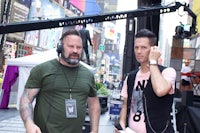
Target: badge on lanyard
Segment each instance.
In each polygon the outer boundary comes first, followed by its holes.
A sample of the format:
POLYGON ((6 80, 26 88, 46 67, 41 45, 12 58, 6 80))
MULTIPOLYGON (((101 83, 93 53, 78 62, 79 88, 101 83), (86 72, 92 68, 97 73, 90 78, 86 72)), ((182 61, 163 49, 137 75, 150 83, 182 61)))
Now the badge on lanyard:
POLYGON ((77 112, 76 99, 67 99, 65 100, 66 112, 66 117, 69 118, 77 118, 77 112))

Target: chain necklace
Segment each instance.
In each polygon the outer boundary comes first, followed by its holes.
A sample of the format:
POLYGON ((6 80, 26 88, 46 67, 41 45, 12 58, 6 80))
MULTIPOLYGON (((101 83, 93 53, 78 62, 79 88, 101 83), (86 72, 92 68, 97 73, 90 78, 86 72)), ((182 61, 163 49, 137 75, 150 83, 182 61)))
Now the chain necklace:
MULTIPOLYGON (((145 95, 143 95, 144 99, 144 105, 145 103, 144 107, 145 105, 144 111, 146 115, 149 126, 153 133, 157 133, 153 128, 150 122, 148 114, 147 106, 146 99, 145 95)), ((169 120, 167 120, 165 128, 163 129, 161 133, 165 133, 165 132, 167 129, 169 125, 169 120)))

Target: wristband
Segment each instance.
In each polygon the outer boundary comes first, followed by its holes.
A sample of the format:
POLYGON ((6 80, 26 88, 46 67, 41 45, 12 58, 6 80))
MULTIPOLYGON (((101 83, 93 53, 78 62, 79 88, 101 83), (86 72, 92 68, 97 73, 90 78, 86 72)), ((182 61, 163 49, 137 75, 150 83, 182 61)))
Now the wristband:
POLYGON ((153 59, 150 59, 149 61, 149 65, 157 65, 157 61, 153 59))

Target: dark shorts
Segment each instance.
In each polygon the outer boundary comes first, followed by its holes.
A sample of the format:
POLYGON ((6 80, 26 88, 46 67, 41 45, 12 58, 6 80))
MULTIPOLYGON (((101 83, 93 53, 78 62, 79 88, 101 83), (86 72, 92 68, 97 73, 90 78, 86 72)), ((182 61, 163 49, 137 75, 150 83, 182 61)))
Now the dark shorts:
POLYGON ((190 82, 183 79, 182 80, 182 86, 190 86, 190 82))

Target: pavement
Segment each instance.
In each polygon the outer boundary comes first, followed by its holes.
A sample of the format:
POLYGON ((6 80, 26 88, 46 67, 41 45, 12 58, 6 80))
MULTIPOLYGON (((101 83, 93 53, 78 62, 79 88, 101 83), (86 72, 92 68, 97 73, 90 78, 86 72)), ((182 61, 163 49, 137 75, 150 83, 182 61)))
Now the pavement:
MULTIPOLYGON (((10 107, 7 109, 0 109, 0 133, 25 133, 25 129, 21 118, 19 114, 19 111, 15 108, 17 107, 10 107)), ((111 117, 109 114, 109 111, 106 112, 101 114, 99 128, 99 133, 114 133, 114 122, 116 119, 115 117, 111 117)), ((86 116, 86 120, 89 120, 89 118, 90 117, 86 116)))
POLYGON ((19 112, 16 108, 12 108, 12 107, 8 109, 0 109, 0 133, 25 133, 25 129, 23 123, 19 114, 19 112))
MULTIPOLYGON (((23 122, 20 116, 19 111, 16 107, 16 99, 14 98, 12 98, 16 96, 16 94, 10 94, 12 95, 9 103, 8 109, 0 109, 0 133, 26 133, 23 122)), ((99 126, 99 133, 114 133, 114 123, 118 116, 109 114, 109 110, 108 110, 101 114, 99 126)), ((89 121, 89 117, 87 114, 86 119, 86 121, 89 121)), ((108 106, 109 108, 109 105, 108 106)))
MULTIPOLYGON (((13 91, 10 93, 10 97, 8 109, 0 109, 0 133, 26 133, 23 123, 23 122, 20 116, 19 111, 16 107, 16 103, 17 91, 13 91)), ((114 133, 114 123, 115 121, 118 117, 119 116, 115 114, 113 115, 109 114, 109 107, 111 103, 109 99, 108 103, 108 107, 107 111, 105 110, 101 115, 99 125, 99 133, 114 133)), ((89 121, 89 117, 87 114, 86 119, 86 121, 89 121)), ((0 98, 1 100, 1 96, 0 94, 0 98)), ((112 109, 116 109, 114 108, 112 107, 112 109)), ((82 132, 85 133, 87 132, 82 132)), ((0 90, 1 91, 1 88, 0 90)), ((1 95, 1 92, 0 93, 1 95)))

